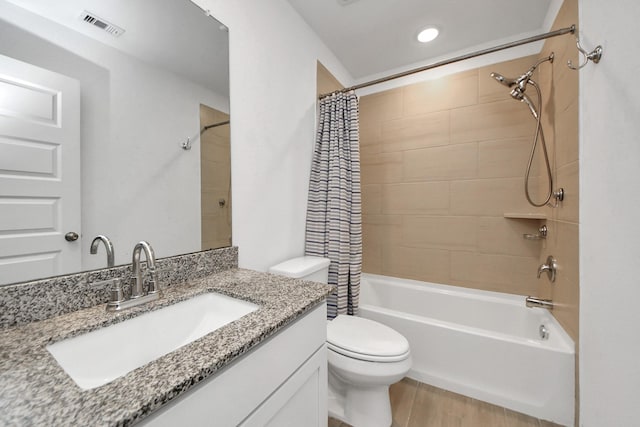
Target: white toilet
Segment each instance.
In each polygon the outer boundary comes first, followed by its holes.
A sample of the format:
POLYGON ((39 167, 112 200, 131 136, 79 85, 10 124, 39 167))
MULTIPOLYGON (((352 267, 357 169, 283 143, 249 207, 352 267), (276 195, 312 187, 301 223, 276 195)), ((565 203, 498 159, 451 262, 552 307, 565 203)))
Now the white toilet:
MULTIPOLYGON (((329 391, 328 407, 330 416, 357 427, 390 427, 392 419, 388 390, 390 385, 402 379, 411 368, 411 360, 409 344, 406 338, 391 328, 371 320, 353 316, 340 315, 331 321, 328 321, 327 332, 329 391)), ((309 256, 305 256, 286 261, 271 268, 270 273, 324 283, 328 282, 329 259, 309 256)))

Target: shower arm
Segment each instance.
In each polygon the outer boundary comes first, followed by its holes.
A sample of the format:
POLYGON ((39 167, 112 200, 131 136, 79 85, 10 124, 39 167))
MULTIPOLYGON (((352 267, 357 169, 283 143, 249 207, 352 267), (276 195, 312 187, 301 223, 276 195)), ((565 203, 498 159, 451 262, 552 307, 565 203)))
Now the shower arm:
MULTIPOLYGON (((509 88, 510 87, 514 86, 511 92, 511 96, 527 103, 534 114, 534 116, 537 120, 537 112, 535 112, 535 107, 533 107, 530 99, 525 100, 526 94, 525 96, 526 85, 530 83, 533 74, 539 65, 545 62, 553 63, 555 56, 553 52, 547 57, 541 59, 532 66, 529 70, 519 77, 513 80, 513 85, 509 84, 509 88)), ((504 81, 499 80, 501 84, 505 84, 504 81)))
POLYGON ((554 52, 551 52, 551 53, 548 57, 540 59, 537 63, 532 66, 528 73, 533 73, 533 72, 538 66, 547 61, 553 63, 555 56, 554 52))
POLYGON ((541 59, 532 66, 528 71, 518 78, 516 80, 516 85, 520 85, 523 82, 528 83, 530 78, 534 75, 533 74, 539 65, 547 61, 553 63, 554 57, 554 53, 552 52, 548 57, 544 58, 541 59))

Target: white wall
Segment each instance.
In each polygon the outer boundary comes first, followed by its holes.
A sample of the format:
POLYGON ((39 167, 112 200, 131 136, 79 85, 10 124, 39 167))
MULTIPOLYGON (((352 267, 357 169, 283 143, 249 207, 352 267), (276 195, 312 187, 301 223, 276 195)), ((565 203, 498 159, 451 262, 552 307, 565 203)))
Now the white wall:
POLYGON ((239 246, 240 266, 262 271, 286 258, 303 254, 308 181, 315 134, 316 61, 320 60, 342 83, 351 84, 351 78, 337 60, 285 0, 198 0, 194 1, 230 28, 230 106, 233 125, 231 130, 233 205, 233 244, 239 246))
POLYGON ((199 144, 196 140, 192 151, 183 151, 179 146, 188 136, 193 140, 199 136, 199 104, 203 103, 222 111, 228 111, 228 99, 170 73, 156 68, 59 25, 25 11, 13 5, 0 2, 0 17, 32 33, 35 37, 5 25, 0 28, 0 53, 75 78, 81 82, 82 110, 81 152, 82 160, 82 266, 84 270, 107 266, 103 247, 96 256, 89 255, 89 246, 94 235, 105 234, 111 238, 115 246, 116 264, 130 263, 133 245, 140 240, 149 240, 159 257, 200 250, 200 165, 199 144))
POLYGON ((581 425, 589 427, 638 425, 640 394, 640 289, 640 158, 640 89, 637 83, 640 72, 640 44, 637 32, 637 22, 640 15, 640 4, 635 0, 604 2, 600 0, 580 0, 580 30, 582 43, 588 50, 601 43, 604 49, 602 61, 598 65, 590 64, 580 71, 580 275, 581 291, 580 314, 580 395, 581 425))

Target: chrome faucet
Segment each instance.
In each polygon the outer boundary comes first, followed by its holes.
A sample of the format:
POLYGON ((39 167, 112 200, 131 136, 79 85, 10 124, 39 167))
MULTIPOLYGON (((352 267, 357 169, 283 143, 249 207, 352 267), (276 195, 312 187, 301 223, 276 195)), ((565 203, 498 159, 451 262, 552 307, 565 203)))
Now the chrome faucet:
POLYGON ((155 263, 155 255, 153 250, 149 243, 145 241, 141 241, 134 246, 132 257, 132 273, 133 275, 131 283, 131 298, 138 298, 144 295, 144 290, 142 273, 140 265, 140 259, 141 251, 144 251, 147 262, 147 267, 151 278, 147 290, 147 294, 152 294, 157 292, 156 288, 155 273, 156 266, 155 263))
POLYGON ((159 298, 159 289, 156 278, 156 273, 155 254, 150 244, 145 241, 141 241, 134 246, 132 257, 132 274, 130 292, 128 298, 124 291, 120 279, 113 279, 113 286, 111 290, 111 299, 107 304, 107 311, 118 311, 156 300, 159 298), (145 290, 140 258, 142 250, 144 251, 150 278, 145 290))
POLYGON ((552 310, 554 306, 554 304, 552 300, 537 298, 538 297, 527 296, 525 301, 526 303, 526 307, 532 308, 533 307, 548 308, 546 309, 552 310))
POLYGON ((103 235, 99 235, 94 238, 91 244, 90 249, 90 254, 97 254, 99 243, 102 242, 105 247, 107 255, 107 267, 109 268, 114 267, 114 247, 111 241, 107 236, 103 235))

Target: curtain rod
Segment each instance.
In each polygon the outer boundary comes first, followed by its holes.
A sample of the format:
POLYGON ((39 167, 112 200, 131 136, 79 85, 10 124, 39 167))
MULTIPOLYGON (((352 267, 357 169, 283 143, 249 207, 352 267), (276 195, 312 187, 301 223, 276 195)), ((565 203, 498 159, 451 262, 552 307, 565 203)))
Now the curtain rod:
POLYGON ((511 42, 448 59, 414 69, 402 72, 363 83, 329 93, 319 95, 319 99, 329 96, 333 94, 347 92, 371 86, 410 75, 468 59, 518 46, 566 34, 575 33, 576 29, 575 24, 572 26, 511 42))

